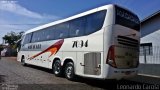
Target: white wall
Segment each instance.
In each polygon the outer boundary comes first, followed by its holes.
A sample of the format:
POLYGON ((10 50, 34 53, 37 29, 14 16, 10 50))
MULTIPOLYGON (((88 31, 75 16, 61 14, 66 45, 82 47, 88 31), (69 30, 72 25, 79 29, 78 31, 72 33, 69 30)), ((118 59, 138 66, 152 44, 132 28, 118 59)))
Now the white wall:
MULTIPOLYGON (((141 31, 141 43, 152 43, 153 49, 153 55, 147 56, 146 55, 146 59, 147 63, 152 64, 160 64, 160 17, 159 17, 160 15, 156 15, 158 16, 155 16, 152 18, 148 20, 143 23, 142 22, 141 31)), ((144 63, 144 56, 140 56, 140 63, 144 63)))

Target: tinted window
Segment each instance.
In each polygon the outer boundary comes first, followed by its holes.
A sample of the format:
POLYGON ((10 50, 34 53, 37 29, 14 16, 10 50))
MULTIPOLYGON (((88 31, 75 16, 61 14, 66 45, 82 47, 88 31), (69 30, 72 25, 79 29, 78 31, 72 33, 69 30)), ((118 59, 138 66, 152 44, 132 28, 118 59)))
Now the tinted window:
POLYGON ((50 29, 48 28, 43 31, 45 31, 44 36, 45 37, 44 40, 51 40, 52 34, 50 29))
POLYGON ((41 30, 34 32, 33 33, 31 42, 35 42, 51 40, 60 39, 71 37, 75 37, 82 36, 88 34, 86 35, 96 32, 98 30, 100 30, 103 24, 105 18, 106 12, 106 10, 102 11, 100 11, 86 16, 75 19, 68 22, 63 23, 49 27, 42 30, 41 30))
POLYGON ((23 45, 24 44, 30 43, 32 35, 32 33, 30 33, 28 34, 24 37, 23 45))
POLYGON ((35 42, 44 41, 58 39, 67 38, 69 35, 69 24, 67 23, 63 23, 61 24, 60 24, 47 28, 46 29, 37 31, 33 33, 32 40, 31 42, 35 42))
POLYGON ((32 40, 31 42, 37 42, 41 40, 42 39, 42 35, 43 35, 42 31, 37 31, 33 33, 32 40))
POLYGON ((86 19, 87 19, 86 32, 86 34, 90 34, 96 32, 96 31, 101 29, 103 25, 106 13, 106 10, 102 11, 100 11, 90 15, 88 15, 86 19))
POLYGON ((140 22, 138 17, 130 12, 126 10, 116 6, 116 24, 120 24, 120 25, 128 27, 134 29, 138 31, 140 30, 140 22))
POLYGON ((47 35, 46 36, 47 40, 53 40, 55 35, 54 36, 55 28, 56 27, 51 27, 47 29, 47 35))
POLYGON ((54 39, 60 39, 67 38, 69 35, 69 24, 67 23, 63 23, 55 26, 54 35, 54 39))
POLYGON ((77 18, 79 19, 72 20, 70 23, 70 37, 73 37, 80 36, 84 35, 86 22, 85 18, 77 18))
POLYGON ((42 41, 51 40, 52 39, 54 35, 53 34, 55 33, 52 33, 50 28, 46 28, 46 29, 39 31, 41 33, 39 34, 40 40, 38 41, 42 41))

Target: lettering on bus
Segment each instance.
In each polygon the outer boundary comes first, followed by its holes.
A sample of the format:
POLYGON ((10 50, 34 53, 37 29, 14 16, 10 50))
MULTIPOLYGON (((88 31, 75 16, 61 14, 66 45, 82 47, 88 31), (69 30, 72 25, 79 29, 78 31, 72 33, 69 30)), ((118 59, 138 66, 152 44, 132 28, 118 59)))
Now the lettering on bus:
POLYGON ((88 40, 86 41, 80 40, 76 40, 78 41, 73 41, 72 49, 73 48, 79 48, 88 47, 88 40))
POLYGON ((29 45, 28 48, 29 49, 41 49, 41 44, 37 44, 33 45, 29 45))
POLYGON ((139 19, 134 15, 133 15, 130 13, 123 10, 117 9, 117 13, 116 14, 121 17, 131 21, 137 24, 139 24, 139 19))

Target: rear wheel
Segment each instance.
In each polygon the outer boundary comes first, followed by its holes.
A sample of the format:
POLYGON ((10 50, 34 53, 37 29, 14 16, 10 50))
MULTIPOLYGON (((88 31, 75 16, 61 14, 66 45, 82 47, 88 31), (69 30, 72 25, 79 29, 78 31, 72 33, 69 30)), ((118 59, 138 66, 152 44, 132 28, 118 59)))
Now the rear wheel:
POLYGON ((60 60, 56 60, 54 63, 52 69, 53 67, 53 72, 55 75, 56 76, 61 76, 62 74, 62 69, 61 65, 60 60))
POLYGON ((73 62, 68 62, 65 66, 65 73, 64 71, 65 77, 69 80, 74 80, 75 79, 74 66, 73 62))

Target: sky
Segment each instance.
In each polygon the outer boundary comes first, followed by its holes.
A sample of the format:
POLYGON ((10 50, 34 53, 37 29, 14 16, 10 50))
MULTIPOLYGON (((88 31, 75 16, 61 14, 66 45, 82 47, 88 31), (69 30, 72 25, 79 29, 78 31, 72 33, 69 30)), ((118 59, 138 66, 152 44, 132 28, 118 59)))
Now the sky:
POLYGON ((109 4, 116 4, 126 8, 137 14, 140 19, 141 20, 142 20, 152 14, 160 10, 160 0, 0 0, 0 45, 2 42, 2 37, 8 33, 12 31, 17 32, 23 31, 27 31, 27 30, 38 26, 41 25, 52 22, 56 20, 63 19, 70 16, 89 10, 97 7, 109 4))

